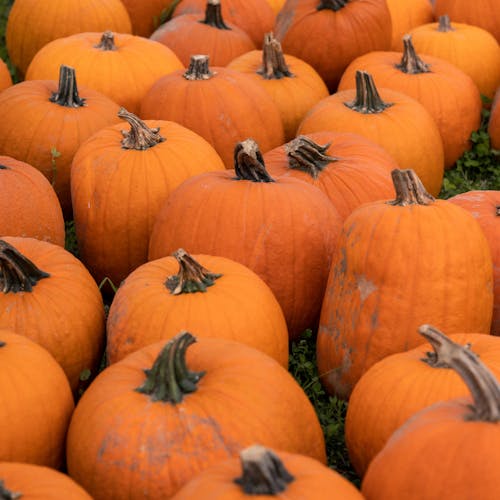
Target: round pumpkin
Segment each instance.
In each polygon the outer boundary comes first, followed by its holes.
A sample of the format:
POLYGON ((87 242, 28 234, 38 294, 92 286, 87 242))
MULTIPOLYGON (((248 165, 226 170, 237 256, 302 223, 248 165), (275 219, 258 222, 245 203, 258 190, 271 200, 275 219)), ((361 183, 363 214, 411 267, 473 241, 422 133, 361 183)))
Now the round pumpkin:
POLYGON ((0 190, 2 194, 0 198, 0 235, 31 237, 64 246, 65 242, 65 227, 61 207, 53 188, 40 171, 28 164, 7 156, 0 156, 0 190))
POLYGON ((161 23, 162 18, 169 9, 173 2, 169 0, 150 0, 146 1, 142 0, 121 0, 128 12, 132 25, 132 34, 148 38, 161 23))
POLYGON ((74 412, 68 433, 67 448, 68 473, 89 491, 96 500, 122 497, 125 490, 130 498, 168 498, 197 473, 218 461, 234 456, 243 448, 255 442, 278 449, 310 456, 325 463, 324 439, 318 419, 308 398, 290 374, 272 358, 246 345, 224 339, 201 338, 191 347, 196 338, 184 331, 166 344, 162 342, 147 346, 105 369, 87 389, 74 412))
POLYGON ((1 59, 0 60, 0 92, 6 88, 9 87, 13 84, 11 75, 10 74, 9 70, 5 62, 1 59))
POLYGON ((256 348, 274 358, 284 367, 288 367, 288 332, 282 310, 268 286, 253 272, 241 264, 223 257, 204 255, 191 256, 184 249, 178 249, 173 255, 151 261, 141 266, 128 276, 119 288, 112 301, 107 320, 107 359, 110 364, 120 360, 128 354, 151 343, 172 339, 180 330, 196 331, 198 337, 216 337, 238 341, 256 348))
POLYGON ((498 87, 492 104, 491 109, 487 130, 490 137, 490 141, 491 147, 495 149, 500 150, 500 87, 498 87))

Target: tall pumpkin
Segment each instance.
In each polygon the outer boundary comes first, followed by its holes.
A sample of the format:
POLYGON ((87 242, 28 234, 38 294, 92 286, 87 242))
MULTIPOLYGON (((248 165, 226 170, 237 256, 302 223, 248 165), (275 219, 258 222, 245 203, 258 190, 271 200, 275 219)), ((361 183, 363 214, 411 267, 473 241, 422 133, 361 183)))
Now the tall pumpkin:
POLYGON ((413 171, 395 170, 393 174, 396 193, 396 200, 366 204, 356 210, 346 219, 338 247, 333 260, 322 308, 317 343, 318 370, 327 391, 347 399, 355 384, 367 369, 385 356, 420 345, 421 340, 416 330, 426 319, 450 333, 465 332, 488 333, 491 323, 493 300, 491 254, 485 237, 477 221, 463 209, 444 200, 436 200, 427 193, 413 171))

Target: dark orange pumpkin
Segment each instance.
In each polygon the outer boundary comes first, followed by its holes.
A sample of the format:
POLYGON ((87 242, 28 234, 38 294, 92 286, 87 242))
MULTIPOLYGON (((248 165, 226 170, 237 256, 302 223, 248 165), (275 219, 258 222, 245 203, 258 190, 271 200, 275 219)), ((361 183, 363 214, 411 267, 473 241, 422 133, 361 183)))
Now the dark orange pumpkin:
POLYGON ((150 0, 146 1, 142 0, 121 0, 129 14, 132 25, 132 30, 133 34, 147 38, 151 35, 156 28, 160 25, 162 17, 168 10, 172 2, 169 0, 150 0))
POLYGON ((10 74, 9 70, 5 62, 1 59, 0 60, 0 92, 6 88, 9 87, 13 84, 11 75, 10 74))

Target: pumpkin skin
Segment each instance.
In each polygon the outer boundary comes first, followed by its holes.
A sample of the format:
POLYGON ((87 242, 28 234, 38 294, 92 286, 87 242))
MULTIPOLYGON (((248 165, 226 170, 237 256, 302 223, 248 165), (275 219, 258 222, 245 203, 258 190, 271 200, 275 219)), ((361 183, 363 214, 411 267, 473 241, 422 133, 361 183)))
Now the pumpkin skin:
MULTIPOLYGON (((74 407, 73 398, 68 381, 61 367, 45 349, 29 339, 1 327, 0 332, 0 350, 1 390, 3 403, 0 410, 0 462, 7 462, 21 462, 37 464, 57 468, 63 464, 65 437, 74 407)), ((0 464, 0 479, 4 479, 2 465, 0 464)))
POLYGON ((438 127, 424 106, 405 94, 381 87, 377 89, 370 74, 359 71, 356 76, 356 90, 351 89, 340 91, 322 100, 311 109, 299 126, 298 133, 306 135, 315 132, 328 131, 357 133, 380 145, 391 155, 402 169, 410 168, 415 171, 428 191, 435 197, 440 193, 444 171, 444 154, 442 142, 438 127), (370 111, 366 109, 371 106, 370 111))
POLYGON ((65 227, 61 208, 57 197, 52 187, 46 178, 35 168, 25 163, 6 156, 0 156, 0 190, 3 194, 0 198, 0 234, 14 236, 31 237, 64 246, 65 242, 65 227))
POLYGON ((81 32, 110 30, 122 33, 131 33, 131 25, 129 16, 121 0, 59 0, 47 3, 36 0, 16 0, 9 14, 6 30, 6 43, 10 59, 23 76, 24 75, 32 59, 41 48, 53 40, 81 32))
POLYGON ((395 171, 394 176, 397 196, 393 202, 382 201, 363 205, 357 209, 345 220, 339 243, 332 263, 321 314, 317 343, 318 372, 323 375, 321 379, 329 393, 347 399, 359 378, 375 363, 386 356, 418 346, 422 341, 416 330, 426 319, 450 333, 469 332, 486 333, 490 330, 493 302, 491 254, 485 237, 477 221, 466 211, 449 202, 429 197, 412 171, 395 171))
MULTIPOLYGON (((283 310, 291 339, 298 338, 306 328, 314 328, 317 322, 332 253, 336 244, 341 225, 340 217, 327 197, 317 188, 297 179, 289 177, 272 180, 253 181, 256 177, 252 175, 240 175, 240 167, 252 162, 251 153, 245 154, 242 146, 235 154, 238 171, 212 172, 189 179, 172 192, 159 212, 152 231, 149 249, 149 260, 156 259, 168 255, 180 247, 189 248, 191 252, 223 256, 244 264, 262 278, 272 290, 283 310)), ((261 168, 269 178, 261 162, 254 160, 255 169, 261 168)), ((249 141, 244 141, 245 146, 251 147, 249 141)))
POLYGON ((321 147, 316 147, 313 154, 311 148, 306 146, 301 155, 301 141, 300 136, 295 142, 299 148, 294 147, 292 142, 268 152, 264 155, 264 160, 272 177, 293 177, 312 184, 322 190, 334 205, 343 221, 357 207, 364 203, 393 198, 395 194, 390 172, 399 166, 394 160, 384 149, 360 135, 340 132, 316 132, 303 137, 309 138, 321 147), (303 159, 310 158, 316 156, 317 160, 313 162, 319 172, 306 170, 310 165, 303 170, 293 162, 297 155, 303 159), (331 159, 325 161, 324 155, 331 159))
MULTIPOLYGON (((11 493, 19 493, 21 498, 28 500, 33 500, 41 498, 48 500, 64 500, 70 498, 76 500, 91 500, 91 497, 76 483, 66 475, 58 471, 48 467, 23 463, 7 462, 0 462, 0 481, 4 481, 3 488, 11 493)), ((14 497, 6 496, 7 500, 14 497)))
POLYGON ((0 92, 6 88, 9 87, 13 84, 11 75, 10 74, 9 70, 5 62, 1 59, 0 60, 0 92))
MULTIPOLYGON (((69 474, 87 489, 96 500, 123 496, 125 490, 130 498, 168 498, 197 473, 217 461, 234 456, 243 448, 255 442, 294 453, 301 453, 326 463, 323 434, 313 407, 300 387, 289 373, 272 358, 246 345, 224 339, 201 338, 184 354, 195 385, 195 390, 175 402, 154 401, 156 388, 151 396, 135 390, 146 382, 144 369, 151 367, 166 343, 162 342, 147 346, 105 369, 98 376, 83 395, 72 417, 67 439, 67 461, 69 474), (199 381, 201 371, 206 372, 199 381)), ((176 342, 183 341, 189 334, 176 336, 176 342)))
MULTIPOLYGON (((469 393, 467 387, 455 371, 439 363, 439 358, 432 349, 430 344, 426 343, 411 350, 394 354, 383 359, 372 366, 358 381, 350 397, 345 423, 345 438, 350 460, 360 477, 364 475, 370 462, 381 450, 389 438, 403 423, 420 410, 438 402, 465 396, 469 393)), ((489 335, 469 333, 449 335, 450 339, 462 345, 469 344, 472 351, 480 357, 496 376, 500 376, 500 339, 489 335)))
POLYGON ((146 263, 129 275, 119 288, 110 307, 107 322, 107 360, 110 365, 146 345, 173 338, 180 330, 197 331, 197 337, 217 337, 238 341, 260 350, 277 360, 283 367, 288 368, 288 333, 284 316, 279 304, 269 288, 255 273, 239 263, 222 257, 205 255, 191 256, 181 249, 170 256, 146 263), (189 279, 189 284, 180 291, 175 289, 170 278, 179 276, 179 265, 182 271, 182 282, 189 279), (194 267, 198 272, 193 276, 194 267))
POLYGON ((85 87, 98 91, 129 111, 138 114, 140 103, 150 88, 160 77, 185 67, 173 51, 164 45, 145 38, 124 33, 115 33, 107 31, 80 33, 53 41, 42 48, 34 57, 26 73, 26 80, 56 80, 61 63, 75 68, 79 83, 85 87))
POLYGON ((481 94, 492 100, 496 89, 500 84, 500 46, 492 34, 485 30, 473 25, 455 22, 451 23, 448 16, 442 16, 437 23, 429 23, 415 28, 410 31, 415 48, 418 52, 443 59, 451 63, 470 76, 477 86, 481 94))
MULTIPOLYGON (((48 350, 62 367, 68 378, 73 392, 77 389, 81 372, 88 368, 92 373, 98 368, 104 341, 104 308, 102 298, 97 285, 81 262, 70 253, 57 245, 31 238, 4 237, 1 239, 14 247, 20 254, 28 259, 39 269, 50 276, 40 278, 39 273, 33 273, 29 268, 20 275, 22 279, 19 291, 10 290, 6 286, 5 274, 2 281, 4 290, 0 295, 0 328, 9 328, 36 342, 48 350), (30 290, 26 288, 27 280, 36 283, 30 290)), ((2 255, 0 267, 4 266, 6 256, 2 255)))
POLYGON ((224 170, 224 166, 219 156, 208 142, 190 130, 174 122, 155 120, 141 121, 134 115, 122 109, 118 115, 130 123, 132 132, 126 131, 128 144, 122 132, 124 125, 119 124, 104 128, 89 138, 78 150, 72 164, 71 186, 76 234, 81 258, 99 284, 106 276, 117 286, 133 270, 147 261, 149 238, 158 212, 172 190, 189 177, 209 171, 224 170), (145 138, 151 139, 150 143, 144 145, 145 138))
POLYGON ((454 203, 468 211, 477 221, 481 227, 489 244, 493 263, 493 273, 494 303, 493 316, 490 333, 493 335, 500 335, 500 241, 498 237, 500 233, 500 191, 488 190, 481 191, 477 190, 459 194, 448 199, 448 201, 454 203))
POLYGON ((488 133, 490 136, 490 143, 492 148, 496 149, 500 149, 500 86, 495 95, 491 108, 490 116, 488 124, 488 133))
POLYGON ((170 0, 149 0, 146 2, 142 0, 121 0, 128 12, 132 25, 132 34, 148 38, 160 24, 160 19, 164 10, 168 8, 171 3, 170 0))
POLYGON ((377 50, 388 50, 391 43, 391 16, 385 0, 287 0, 277 17, 275 28, 276 38, 281 42, 284 52, 303 60, 312 66, 321 76, 331 92, 335 91, 343 71, 352 60, 365 53, 377 50))
POLYGON ((107 97, 91 89, 81 88, 75 97, 72 91, 76 85, 75 75, 71 68, 64 66, 61 71, 63 75, 60 86, 56 81, 45 80, 25 81, 12 86, 0 93, 0 112, 2 116, 0 123, 0 154, 12 157, 34 166, 41 171, 54 186, 66 218, 71 218, 70 177, 70 170, 73 157, 80 144, 98 130, 118 121, 117 114, 119 106, 107 97), (49 100, 59 92, 61 104, 49 100))

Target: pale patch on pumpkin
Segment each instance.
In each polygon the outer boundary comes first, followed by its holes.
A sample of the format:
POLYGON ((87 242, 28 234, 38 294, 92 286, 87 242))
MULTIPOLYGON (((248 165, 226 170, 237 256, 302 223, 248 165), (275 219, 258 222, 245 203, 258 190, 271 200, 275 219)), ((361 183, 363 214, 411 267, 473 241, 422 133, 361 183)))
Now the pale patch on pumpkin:
POLYGON ((367 279, 364 275, 356 275, 356 280, 358 289, 360 293, 360 298, 362 302, 365 301, 368 296, 372 293, 377 290, 377 286, 372 282, 367 279))

